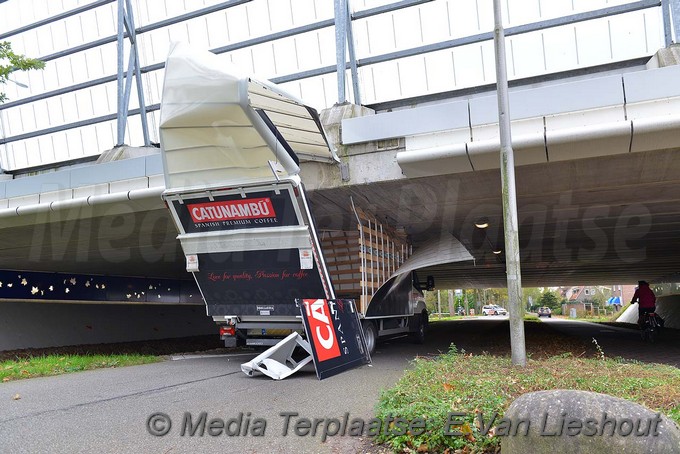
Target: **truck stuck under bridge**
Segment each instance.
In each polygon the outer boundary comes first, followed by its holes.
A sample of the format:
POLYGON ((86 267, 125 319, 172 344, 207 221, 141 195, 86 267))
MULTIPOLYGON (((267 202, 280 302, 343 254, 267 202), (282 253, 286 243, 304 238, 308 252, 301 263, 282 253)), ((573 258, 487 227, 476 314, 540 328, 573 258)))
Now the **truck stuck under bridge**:
MULTIPOLYGON (((186 257, 187 269, 195 278, 206 304, 207 312, 219 326, 226 345, 274 345, 290 332, 302 328, 300 313, 296 300, 307 298, 355 300, 368 349, 372 353, 378 337, 408 333, 421 343, 424 339, 428 318, 422 293, 423 287, 412 264, 422 260, 414 256, 406 234, 396 226, 386 225, 347 199, 347 205, 356 219, 356 230, 317 230, 299 172, 302 159, 337 165, 340 161, 330 148, 316 111, 270 84, 244 76, 235 76, 236 70, 226 69, 215 55, 176 45, 168 57, 161 110, 161 143, 166 189, 163 195, 179 233, 178 238, 186 257)), ((458 248, 455 260, 472 260, 463 248, 458 248)))

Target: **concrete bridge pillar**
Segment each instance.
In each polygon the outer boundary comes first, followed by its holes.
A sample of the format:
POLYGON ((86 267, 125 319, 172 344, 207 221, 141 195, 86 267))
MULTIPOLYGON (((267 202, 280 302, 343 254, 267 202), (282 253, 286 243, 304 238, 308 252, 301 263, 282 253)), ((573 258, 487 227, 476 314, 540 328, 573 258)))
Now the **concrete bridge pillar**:
POLYGON ((307 187, 313 189, 322 189, 346 185, 366 184, 375 182, 405 178, 396 160, 396 152, 404 149, 404 138, 389 138, 346 146, 342 144, 342 121, 346 119, 371 115, 375 115, 374 110, 358 105, 343 103, 334 106, 321 112, 320 118, 326 132, 329 143, 341 160, 341 164, 333 168, 334 176, 329 175, 328 169, 320 169, 318 163, 305 163, 302 168, 302 175, 307 187), (315 172, 319 175, 323 180, 316 177, 315 172))
POLYGON ((666 67, 680 64, 680 44, 672 44, 666 48, 660 49, 650 60, 646 65, 648 69, 652 69, 657 68, 666 67))
POLYGON ((301 174, 306 187, 311 190, 322 189, 340 186, 344 184, 352 184, 351 180, 355 179, 361 172, 356 169, 352 170, 355 165, 350 162, 350 154, 361 153, 367 146, 344 146, 341 141, 342 133, 341 129, 343 119, 358 117, 376 114, 373 110, 362 106, 349 103, 341 103, 320 112, 320 119, 325 131, 329 145, 336 153, 342 162, 338 165, 331 165, 315 162, 306 162, 301 165, 301 174))
POLYGON ((340 156, 347 156, 341 142, 341 123, 343 119, 359 117, 376 114, 373 110, 363 106, 349 103, 344 103, 340 104, 336 104, 331 108, 320 111, 320 118, 325 130, 329 144, 336 152, 340 156))

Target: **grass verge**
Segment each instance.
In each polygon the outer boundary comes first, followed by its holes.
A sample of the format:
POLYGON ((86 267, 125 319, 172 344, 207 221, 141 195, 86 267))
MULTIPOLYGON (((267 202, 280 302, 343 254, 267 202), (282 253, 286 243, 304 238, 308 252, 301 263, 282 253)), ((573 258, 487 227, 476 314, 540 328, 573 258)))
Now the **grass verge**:
POLYGON ((429 322, 449 321, 456 320, 463 320, 467 317, 463 316, 445 316, 439 317, 435 315, 430 315, 429 319, 429 322))
POLYGON ((488 416, 497 411, 500 418, 511 402, 522 394, 534 391, 554 389, 572 389, 599 392, 633 401, 666 414, 680 424, 680 370, 671 366, 653 365, 607 358, 603 354, 598 358, 578 358, 569 353, 540 360, 529 359, 525 369, 513 367, 508 356, 474 355, 459 352, 452 346, 449 352, 438 357, 416 359, 414 367, 406 373, 394 387, 381 393, 376 413, 376 418, 400 417, 409 420, 425 418, 427 431, 420 435, 379 435, 374 441, 387 445, 396 452, 453 452, 460 449, 467 453, 497 452, 500 446, 500 438, 481 434, 476 415, 479 411, 488 416), (444 425, 449 412, 460 412, 468 415, 461 430, 465 436, 444 436, 444 425))
POLYGON ((103 368, 108 368, 153 363, 161 360, 161 358, 149 355, 131 354, 117 354, 115 355, 51 355, 12 360, 7 360, 0 362, 0 381, 2 382, 35 377, 56 375, 73 372, 103 368))

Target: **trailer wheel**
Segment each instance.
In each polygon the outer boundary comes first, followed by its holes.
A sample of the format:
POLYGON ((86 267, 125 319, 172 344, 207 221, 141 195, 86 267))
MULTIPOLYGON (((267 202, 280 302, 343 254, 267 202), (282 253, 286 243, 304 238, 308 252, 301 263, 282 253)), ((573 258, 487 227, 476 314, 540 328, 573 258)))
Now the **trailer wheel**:
POLYGON ((424 344, 426 339, 426 334, 428 326, 429 320, 428 314, 425 310, 421 314, 413 315, 414 324, 416 329, 412 332, 412 336, 414 340, 417 344, 424 344))
POLYGON ((370 355, 371 355, 375 352, 378 336, 377 330, 375 325, 372 321, 364 320, 362 323, 363 330, 367 348, 370 355))

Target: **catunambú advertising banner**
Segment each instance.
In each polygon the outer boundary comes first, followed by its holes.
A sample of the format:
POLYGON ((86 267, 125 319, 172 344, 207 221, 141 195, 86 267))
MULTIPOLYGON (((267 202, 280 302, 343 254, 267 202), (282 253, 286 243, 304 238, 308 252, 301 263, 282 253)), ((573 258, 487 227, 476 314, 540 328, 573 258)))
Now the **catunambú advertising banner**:
POLYGON ((303 299, 297 301, 299 306, 308 340, 312 348, 317 377, 321 380, 370 362, 370 356, 366 346, 362 328, 354 302, 350 300, 303 299))
POLYGON ((185 200, 181 203, 177 200, 172 201, 173 207, 186 233, 192 233, 269 227, 291 226, 299 224, 291 196, 287 190, 279 191, 260 191, 248 193, 244 197, 240 194, 235 194, 215 196, 212 200, 208 197, 198 197, 185 200))

